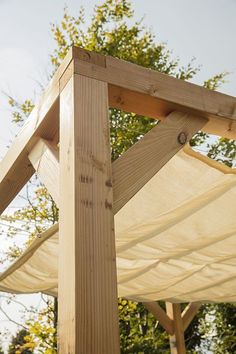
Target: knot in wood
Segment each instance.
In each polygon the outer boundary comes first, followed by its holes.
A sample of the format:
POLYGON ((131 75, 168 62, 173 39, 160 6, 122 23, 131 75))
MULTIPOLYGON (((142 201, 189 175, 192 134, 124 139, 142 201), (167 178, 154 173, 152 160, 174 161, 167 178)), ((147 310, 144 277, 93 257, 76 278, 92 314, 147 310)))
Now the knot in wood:
POLYGON ((187 142, 187 137, 186 133, 182 132, 178 135, 178 138, 177 139, 180 144, 183 145, 187 142))
POLYGON ((83 52, 81 56, 81 59, 86 61, 90 61, 91 60, 91 56, 90 53, 86 52, 83 52))

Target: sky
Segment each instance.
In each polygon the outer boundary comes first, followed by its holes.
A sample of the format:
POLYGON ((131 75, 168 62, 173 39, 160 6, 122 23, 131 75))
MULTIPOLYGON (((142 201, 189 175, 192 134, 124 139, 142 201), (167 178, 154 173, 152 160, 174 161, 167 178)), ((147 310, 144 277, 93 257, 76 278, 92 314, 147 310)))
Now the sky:
MULTIPOLYGON (((47 75, 50 71, 50 62, 49 55, 55 46, 50 31, 50 23, 59 22, 62 15, 64 6, 67 5, 72 14, 76 15, 80 6, 84 5, 88 19, 92 12, 93 6, 102 2, 98 0, 15 0, 0 0, 0 143, 0 158, 5 154, 9 141, 13 139, 17 128, 11 123, 9 110, 3 92, 7 92, 20 99, 37 96, 39 89, 38 82, 45 84, 47 75)), ((173 56, 179 57, 182 64, 188 63, 192 58, 196 56, 196 63, 202 66, 201 71, 193 82, 200 84, 206 79, 225 70, 231 72, 228 78, 229 82, 222 87, 221 91, 231 95, 236 95, 236 48, 234 44, 236 29, 236 0, 144 0, 133 0, 136 20, 144 17, 144 24, 154 32, 158 41, 164 41, 173 52, 173 56)))
MULTIPOLYGON (((13 139, 17 129, 11 122, 10 114, 4 93, 5 92, 19 99, 24 99, 30 97, 37 97, 40 90, 38 82, 44 84, 47 80, 47 76, 50 72, 50 54, 53 50, 54 44, 50 30, 50 23, 60 22, 64 6, 67 5, 71 14, 76 15, 80 6, 83 5, 88 19, 95 4, 102 3, 97 0, 12 0, 0 0, 0 158, 3 157, 11 140, 13 139)), ((157 41, 166 42, 169 49, 173 51, 173 57, 179 57, 182 65, 186 64, 195 56, 197 65, 201 65, 201 71, 193 81, 200 85, 205 80, 222 71, 230 71, 228 82, 219 90, 225 93, 236 96, 236 48, 235 44, 236 24, 236 0, 137 0, 133 0, 136 20, 144 17, 143 23, 155 33, 157 41)))

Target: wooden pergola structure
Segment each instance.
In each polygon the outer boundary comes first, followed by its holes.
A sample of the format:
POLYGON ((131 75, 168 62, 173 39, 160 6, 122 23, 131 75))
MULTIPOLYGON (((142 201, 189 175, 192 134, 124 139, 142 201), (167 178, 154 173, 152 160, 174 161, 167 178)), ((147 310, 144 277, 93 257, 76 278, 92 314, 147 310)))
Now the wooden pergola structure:
MULTIPOLYGON (((114 216, 192 137, 199 130, 233 139, 236 137, 236 98, 212 91, 124 61, 73 47, 55 74, 38 107, 33 110, 29 120, 17 136, 0 166, 0 209, 2 213, 36 171, 60 208, 59 267, 59 353, 64 354, 115 354, 120 352, 117 303, 117 285, 114 225, 114 216), (161 120, 149 133, 116 161, 111 163, 110 150, 108 108, 111 107, 161 120)), ((146 308, 150 310, 169 334, 172 354, 185 354, 184 332, 200 307, 200 303, 190 303, 181 315, 180 304, 166 303, 166 312, 154 302, 145 303, 146 308)))

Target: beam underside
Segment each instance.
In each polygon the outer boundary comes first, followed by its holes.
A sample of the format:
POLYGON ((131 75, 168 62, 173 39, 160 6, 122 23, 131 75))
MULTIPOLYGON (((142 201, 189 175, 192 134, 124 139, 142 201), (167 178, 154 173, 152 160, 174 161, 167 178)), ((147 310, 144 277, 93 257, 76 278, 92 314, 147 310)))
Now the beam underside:
POLYGON ((91 65, 76 59, 74 64, 76 73, 104 81, 109 82, 109 106, 159 119, 162 119, 173 111, 181 111, 202 116, 210 120, 208 125, 204 128, 206 132, 232 138, 236 138, 236 98, 217 92, 206 89, 200 86, 189 83, 143 67, 110 57, 106 57, 106 68, 96 65, 91 65))

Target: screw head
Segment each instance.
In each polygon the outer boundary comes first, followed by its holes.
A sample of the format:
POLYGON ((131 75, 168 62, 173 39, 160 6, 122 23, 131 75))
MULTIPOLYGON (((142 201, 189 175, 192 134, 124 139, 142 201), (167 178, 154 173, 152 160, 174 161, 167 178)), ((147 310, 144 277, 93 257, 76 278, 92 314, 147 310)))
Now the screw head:
POLYGON ((178 138, 177 139, 180 144, 183 145, 187 142, 187 137, 186 133, 182 132, 178 135, 178 138))

